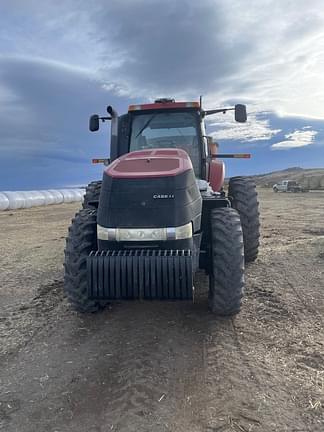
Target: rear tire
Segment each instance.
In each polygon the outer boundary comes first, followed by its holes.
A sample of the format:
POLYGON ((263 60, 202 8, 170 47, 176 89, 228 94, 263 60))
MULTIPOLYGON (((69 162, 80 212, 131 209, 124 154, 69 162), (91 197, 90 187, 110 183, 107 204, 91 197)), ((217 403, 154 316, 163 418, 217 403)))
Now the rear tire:
POLYGON ((100 194, 102 183, 102 181, 95 181, 91 183, 86 187, 86 191, 84 197, 83 208, 95 209, 99 206, 98 205, 100 194))
POLYGON ((209 277, 209 306, 212 312, 221 316, 229 316, 237 314, 240 310, 244 287, 244 249, 243 236, 240 218, 238 212, 231 208, 220 208, 211 210, 211 271, 209 277))
POLYGON ((64 290, 72 307, 79 312, 96 312, 100 307, 100 302, 88 299, 87 280, 87 258, 90 252, 97 249, 96 222, 97 210, 81 209, 75 216, 69 229, 68 236, 66 240, 65 258, 64 269, 65 267, 64 280, 64 290))
POLYGON ((228 194, 232 201, 232 207, 237 210, 240 215, 243 233, 245 262, 251 262, 255 260, 258 254, 260 233, 259 210, 259 205, 257 197, 256 186, 252 179, 244 177, 232 177, 229 182, 229 189, 228 194))

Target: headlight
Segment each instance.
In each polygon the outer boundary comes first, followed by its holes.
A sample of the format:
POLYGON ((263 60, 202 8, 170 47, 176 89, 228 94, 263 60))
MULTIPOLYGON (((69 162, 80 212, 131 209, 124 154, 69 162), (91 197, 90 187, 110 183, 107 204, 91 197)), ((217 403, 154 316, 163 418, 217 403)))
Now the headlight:
POLYGON ((182 226, 166 228, 107 228, 97 225, 97 237, 99 240, 120 241, 158 241, 175 240, 184 239, 192 237, 192 223, 190 222, 182 226))
POLYGON ((192 224, 191 222, 187 224, 182 226, 180 226, 175 228, 175 235, 177 240, 180 239, 184 239, 192 237, 192 224))
POLYGON ((146 241, 163 240, 167 240, 167 228, 141 229, 136 229, 116 228, 116 241, 146 241))

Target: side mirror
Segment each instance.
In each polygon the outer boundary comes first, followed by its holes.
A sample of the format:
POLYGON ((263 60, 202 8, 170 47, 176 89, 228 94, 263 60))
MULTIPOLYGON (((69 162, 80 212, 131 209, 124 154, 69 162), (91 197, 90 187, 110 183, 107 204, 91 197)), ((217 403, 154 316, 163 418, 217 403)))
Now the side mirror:
POLYGON ((99 129, 99 116, 97 114, 93 114, 95 115, 90 116, 89 123, 89 129, 91 132, 98 131, 99 129))
POLYGON ((246 122, 247 120, 246 106, 242 104, 239 104, 235 105, 235 121, 242 123, 246 122))

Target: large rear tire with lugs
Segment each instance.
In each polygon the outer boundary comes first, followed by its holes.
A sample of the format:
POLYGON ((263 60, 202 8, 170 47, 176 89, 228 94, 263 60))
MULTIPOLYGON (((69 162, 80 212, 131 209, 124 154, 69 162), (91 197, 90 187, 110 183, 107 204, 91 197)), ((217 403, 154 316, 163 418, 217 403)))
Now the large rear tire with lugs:
POLYGON ((231 208, 216 208, 211 211, 211 218, 210 222, 211 232, 211 269, 209 277, 209 306, 212 312, 221 316, 231 316, 237 314, 240 310, 244 287, 244 251, 243 236, 240 218, 238 212, 231 208))
POLYGON ((97 211, 89 209, 81 209, 75 216, 69 229, 68 236, 66 240, 65 256, 64 269, 65 267, 64 280, 64 290, 67 296, 69 302, 74 309, 80 312, 96 312, 100 307, 99 301, 88 300, 87 273, 87 258, 90 252, 97 249, 96 222, 96 217, 97 211))
POLYGON ((237 210, 240 216, 242 226, 244 243, 244 248, 245 262, 251 262, 255 260, 258 254, 260 233, 259 210, 259 206, 255 183, 252 179, 245 177, 235 177, 230 178, 229 185, 228 194, 232 202, 232 207, 237 210))
POLYGON ((98 205, 100 194, 102 183, 102 181, 93 181, 86 187, 86 191, 84 197, 83 208, 95 209, 99 206, 98 205))

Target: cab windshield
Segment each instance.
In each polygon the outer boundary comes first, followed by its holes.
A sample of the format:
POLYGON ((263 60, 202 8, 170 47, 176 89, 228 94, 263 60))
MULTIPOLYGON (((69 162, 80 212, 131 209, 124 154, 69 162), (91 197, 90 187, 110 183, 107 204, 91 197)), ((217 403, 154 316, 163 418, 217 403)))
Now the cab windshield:
POLYGON ((196 113, 186 112, 173 112, 167 113, 163 112, 159 113, 155 113, 149 114, 138 114, 133 117, 130 144, 130 151, 155 148, 177 148, 185 150, 189 155, 191 159, 195 173, 198 177, 200 170, 200 152, 198 136, 198 125, 196 113))

